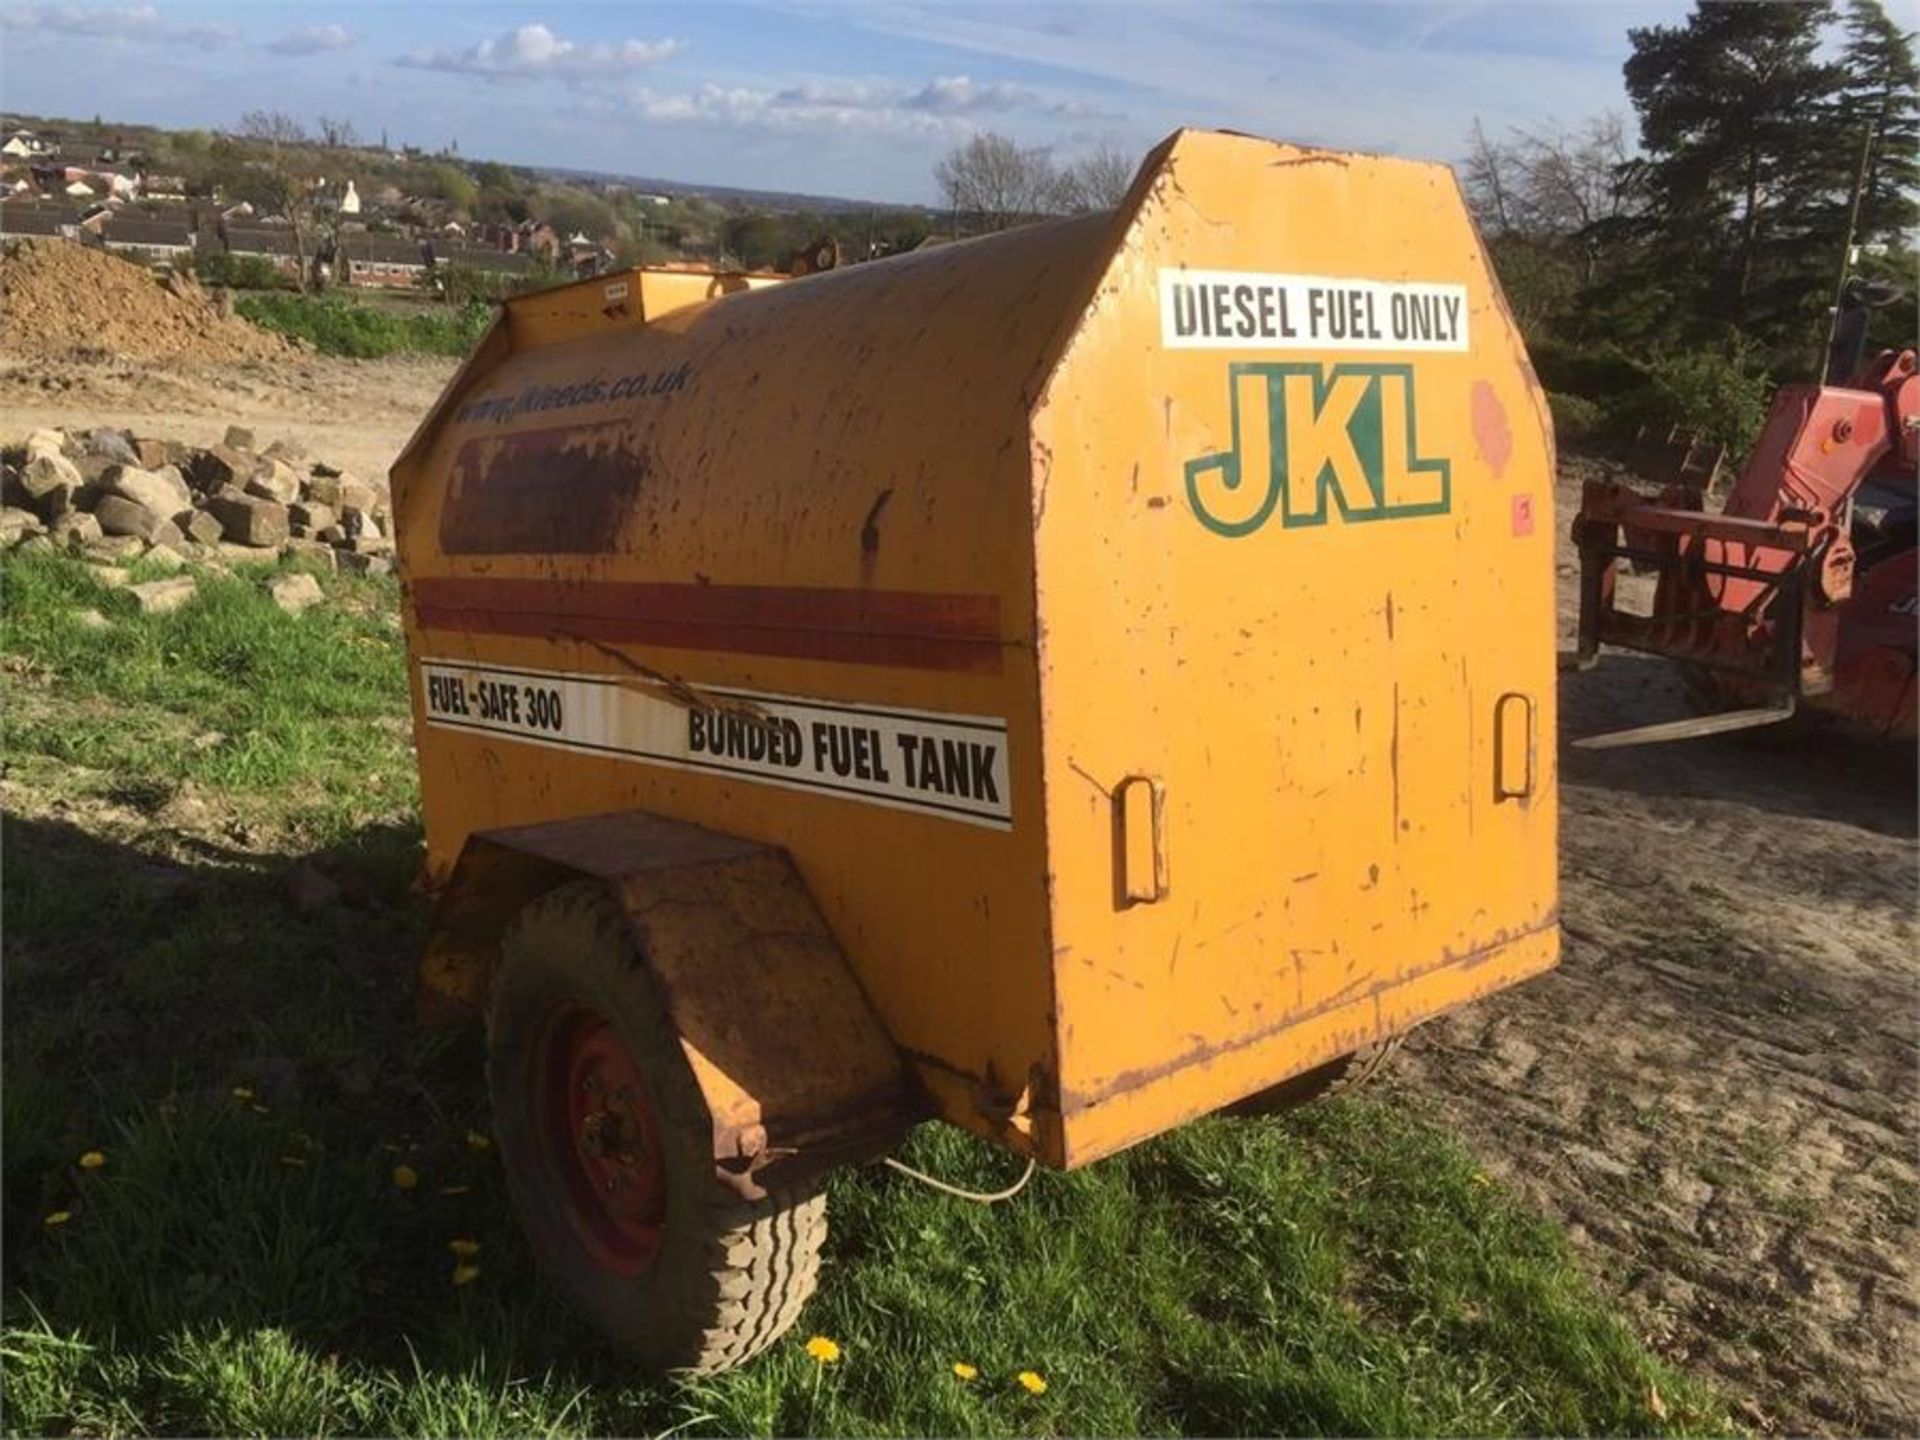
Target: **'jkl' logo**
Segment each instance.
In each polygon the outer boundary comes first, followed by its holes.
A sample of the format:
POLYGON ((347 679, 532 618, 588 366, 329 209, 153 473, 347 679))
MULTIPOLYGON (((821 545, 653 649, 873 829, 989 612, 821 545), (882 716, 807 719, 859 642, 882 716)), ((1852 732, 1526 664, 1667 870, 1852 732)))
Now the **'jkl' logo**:
POLYGON ((1446 459, 1419 456, 1414 417, 1412 365, 1384 364, 1236 363, 1229 367, 1232 449, 1188 462, 1184 468, 1188 498, 1198 520, 1216 533, 1234 538, 1258 531, 1278 506, 1283 529, 1326 525, 1331 505, 1347 523, 1447 513, 1450 507, 1450 465, 1446 459))

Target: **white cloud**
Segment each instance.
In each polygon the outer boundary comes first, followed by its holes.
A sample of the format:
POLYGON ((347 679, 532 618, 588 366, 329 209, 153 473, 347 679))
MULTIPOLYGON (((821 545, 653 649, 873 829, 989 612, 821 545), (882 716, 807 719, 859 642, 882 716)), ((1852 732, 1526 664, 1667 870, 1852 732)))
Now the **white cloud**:
POLYGON ((339 22, 301 27, 270 42, 264 48, 272 53, 287 56, 303 56, 348 50, 357 43, 357 37, 339 22))
POLYGON ((936 78, 919 86, 842 79, 805 81, 775 89, 707 84, 688 92, 666 93, 642 89, 632 97, 633 106, 647 119, 676 123, 696 123, 772 131, 828 130, 950 139, 968 134, 984 119, 1022 115, 1056 117, 1093 113, 1079 102, 1051 97, 1025 86, 1001 82, 981 83, 963 75, 936 78))
POLYGON ((1025 87, 1004 82, 978 83, 966 75, 935 78, 905 101, 907 107, 942 114, 961 114, 1004 111, 1038 106, 1041 102, 1039 95, 1025 87))
POLYGON ((612 77, 653 66, 684 50, 684 42, 676 39, 648 40, 629 39, 615 44, 583 44, 563 39, 542 23, 523 25, 495 39, 483 40, 462 49, 417 51, 396 60, 401 67, 480 76, 498 81, 552 78, 574 83, 612 77))
POLYGON ((823 129, 877 133, 936 135, 954 133, 956 124, 945 117, 909 111, 889 101, 879 88, 856 84, 804 85, 772 90, 706 83, 689 92, 665 94, 642 89, 632 96, 633 107, 646 119, 671 123, 690 123, 749 130, 792 131, 823 129))
POLYGON ((936 78, 902 101, 905 107, 934 113, 957 115, 1020 112, 1051 116, 1112 119, 1121 118, 1116 112, 1100 108, 1080 100, 1051 97, 1024 86, 1005 82, 980 83, 963 75, 936 78))
POLYGON ((0 11, 0 26, 9 30, 108 40, 127 40, 214 48, 235 39, 235 31, 221 26, 184 26, 168 23, 156 5, 148 4, 86 6, 72 4, 19 4, 0 11))

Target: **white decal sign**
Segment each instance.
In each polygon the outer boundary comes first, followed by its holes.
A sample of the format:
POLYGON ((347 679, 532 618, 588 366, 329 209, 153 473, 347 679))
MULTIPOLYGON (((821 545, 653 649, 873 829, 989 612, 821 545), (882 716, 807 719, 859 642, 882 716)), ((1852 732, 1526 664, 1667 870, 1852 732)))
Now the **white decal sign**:
POLYGON ((1004 719, 922 712, 708 687, 672 695, 659 685, 602 674, 505 669, 452 660, 422 660, 420 664, 426 723, 448 729, 491 734, 534 744, 740 778, 1005 829, 1011 828, 1010 782, 1004 719))
POLYGON ((1168 348, 1329 351, 1466 351, 1468 344, 1467 287, 1459 284, 1229 271, 1162 269, 1159 276, 1163 344, 1168 348))

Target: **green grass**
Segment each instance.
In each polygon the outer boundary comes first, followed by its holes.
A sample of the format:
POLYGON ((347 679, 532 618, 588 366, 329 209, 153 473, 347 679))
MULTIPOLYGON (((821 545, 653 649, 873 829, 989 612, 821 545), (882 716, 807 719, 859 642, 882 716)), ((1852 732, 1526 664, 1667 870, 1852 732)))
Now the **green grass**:
POLYGON ((234 302, 237 312, 256 325, 310 341, 323 353, 358 358, 377 358, 404 352, 464 356, 480 338, 492 318, 493 306, 483 303, 403 313, 390 307, 359 303, 338 297, 267 292, 243 295, 234 302))
MULTIPOLYGON (((836 1176, 826 1278, 799 1330, 742 1372, 704 1382, 643 1382, 545 1290, 517 1233, 486 1133, 480 1036, 414 1027, 409 972, 423 932, 400 656, 389 584, 328 580, 332 603, 294 619, 272 609, 254 578, 202 582, 203 598, 171 617, 140 617, 61 557, 27 556, 5 564, 4 699, 11 808, 5 834, 4 1334, 0 1347, 7 1433, 947 1434, 1720 1432, 1729 1424, 1715 1395, 1649 1356, 1575 1267, 1560 1234, 1490 1181, 1456 1139, 1422 1118, 1366 1101, 1337 1102, 1276 1121, 1207 1121, 1074 1175, 1040 1174, 1018 1200, 986 1209, 934 1194, 879 1167, 836 1176), (284 871, 305 858, 343 884, 343 902, 303 917, 283 897, 284 871), (480 1280, 453 1287, 451 1239, 480 1242, 480 1280), (840 1363, 821 1368, 802 1347, 817 1332, 843 1345, 840 1363), (185 831, 169 820, 188 786, 205 811, 185 831), (83 606, 109 614, 109 630, 84 630, 70 615, 83 606), (1027 1368, 1049 1382, 1037 1397, 1014 1381, 1027 1368), (410 1191, 392 1183, 401 1162, 421 1176, 410 1191), (952 1375, 955 1360, 980 1368, 972 1385, 952 1375)), ((966 1136, 934 1126, 913 1137, 909 1159, 965 1183, 998 1184, 1014 1162, 966 1136)))
MULTIPOLYGON (((411 807, 418 786, 406 737, 405 671, 391 578, 327 580, 334 602, 297 617, 282 613, 262 594, 261 577, 291 565, 201 578, 196 602, 167 616, 143 616, 129 594, 99 585, 90 567, 43 553, 9 556, 0 571, 0 647, 15 663, 0 680, 8 758, 16 768, 44 762, 50 783, 66 784, 77 771, 99 780, 105 794, 151 810, 187 786, 228 792, 243 806, 285 814, 313 843, 329 843, 369 816, 411 807), (90 609, 109 618, 107 629, 89 629, 79 618, 90 609)), ((133 579, 152 578, 136 565, 133 579)))

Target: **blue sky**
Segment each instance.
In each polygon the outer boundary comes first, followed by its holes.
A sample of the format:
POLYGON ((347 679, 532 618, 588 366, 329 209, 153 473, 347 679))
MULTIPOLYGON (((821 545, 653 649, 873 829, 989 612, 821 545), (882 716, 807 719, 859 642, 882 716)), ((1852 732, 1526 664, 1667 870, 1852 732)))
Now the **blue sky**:
POLYGON ((1354 0, 1350 3, 1178 3, 1174 0, 1007 4, 809 0, 759 4, 464 3, 194 3, 190 0, 0 0, 0 106, 21 111, 219 128, 253 107, 350 117, 362 135, 437 147, 456 139, 464 156, 618 171, 681 180, 915 202, 934 199, 933 163, 976 130, 997 130, 1064 158, 1103 142, 1136 154, 1182 124, 1230 128, 1321 144, 1454 159, 1475 116, 1492 131, 1627 109, 1620 76, 1629 26, 1680 20, 1686 0, 1354 0))

